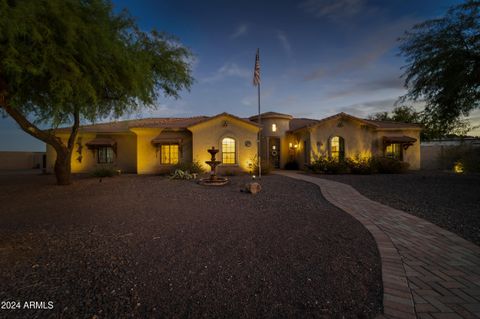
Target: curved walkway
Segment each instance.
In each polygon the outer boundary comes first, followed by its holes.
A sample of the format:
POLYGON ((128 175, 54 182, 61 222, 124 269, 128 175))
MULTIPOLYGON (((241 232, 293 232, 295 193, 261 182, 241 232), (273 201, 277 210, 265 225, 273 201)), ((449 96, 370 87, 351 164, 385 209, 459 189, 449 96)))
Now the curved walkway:
POLYGON ((365 197, 349 185, 293 172, 277 171, 276 174, 310 182, 319 186, 324 197, 334 205, 355 217, 368 229, 376 240, 382 261, 382 273, 384 292, 384 317, 392 318, 480 318, 480 247, 454 234, 420 218, 371 200, 365 197))

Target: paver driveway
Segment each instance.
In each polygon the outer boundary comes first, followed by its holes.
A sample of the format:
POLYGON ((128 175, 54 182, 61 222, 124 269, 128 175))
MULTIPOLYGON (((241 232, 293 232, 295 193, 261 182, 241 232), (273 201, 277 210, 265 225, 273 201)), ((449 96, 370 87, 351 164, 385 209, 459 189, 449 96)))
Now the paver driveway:
POLYGON ((382 260, 382 272, 384 291, 384 315, 389 318, 480 318, 480 247, 456 235, 422 219, 368 199, 348 185, 302 174, 291 172, 276 172, 282 175, 310 182, 319 186, 325 198, 333 204, 361 221, 376 239, 382 260))

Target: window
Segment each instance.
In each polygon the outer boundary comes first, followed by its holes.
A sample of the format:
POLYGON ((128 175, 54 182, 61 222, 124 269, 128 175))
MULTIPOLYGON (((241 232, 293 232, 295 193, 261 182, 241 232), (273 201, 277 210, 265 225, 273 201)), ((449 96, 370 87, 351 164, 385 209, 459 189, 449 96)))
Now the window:
POLYGON ((337 160, 344 160, 344 148, 345 150, 344 143, 344 139, 339 136, 335 136, 331 138, 330 145, 330 154, 332 159, 337 160))
POLYGON ((222 141, 222 163, 225 164, 235 164, 236 162, 236 149, 235 140, 232 138, 224 138, 222 141))
POLYGON ((108 146, 101 146, 103 147, 98 147, 97 152, 97 162, 100 164, 104 164, 113 163, 114 153, 112 147, 108 146))
POLYGON ((179 145, 175 144, 165 144, 161 145, 161 164, 167 164, 165 165, 173 164, 177 164, 179 160, 179 145))
POLYGON ((276 132, 277 131, 277 127, 276 124, 272 124, 272 132, 276 132))
POLYGON ((393 143, 386 146, 385 152, 385 156, 391 158, 402 160, 402 148, 401 144, 397 143, 393 143))

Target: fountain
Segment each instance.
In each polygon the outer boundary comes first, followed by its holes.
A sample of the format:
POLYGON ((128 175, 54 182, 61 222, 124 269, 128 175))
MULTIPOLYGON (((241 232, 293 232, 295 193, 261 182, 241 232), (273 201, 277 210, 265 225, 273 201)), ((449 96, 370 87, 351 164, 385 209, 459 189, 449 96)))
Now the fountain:
POLYGON ((211 168, 210 173, 210 177, 208 178, 204 178, 200 179, 199 183, 203 185, 212 186, 221 186, 226 184, 230 181, 226 178, 222 177, 218 177, 216 174, 216 167, 222 162, 217 160, 216 159, 216 154, 220 151, 213 146, 212 145, 212 149, 207 149, 211 156, 211 160, 209 161, 205 161, 205 163, 209 165, 211 168))

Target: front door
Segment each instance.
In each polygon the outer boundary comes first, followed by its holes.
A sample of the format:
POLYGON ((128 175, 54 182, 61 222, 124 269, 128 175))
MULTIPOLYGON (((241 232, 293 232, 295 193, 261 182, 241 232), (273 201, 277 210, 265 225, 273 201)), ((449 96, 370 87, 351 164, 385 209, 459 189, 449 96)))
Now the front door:
POLYGON ((274 168, 280 168, 280 138, 272 137, 270 137, 269 142, 269 155, 270 165, 274 168))

